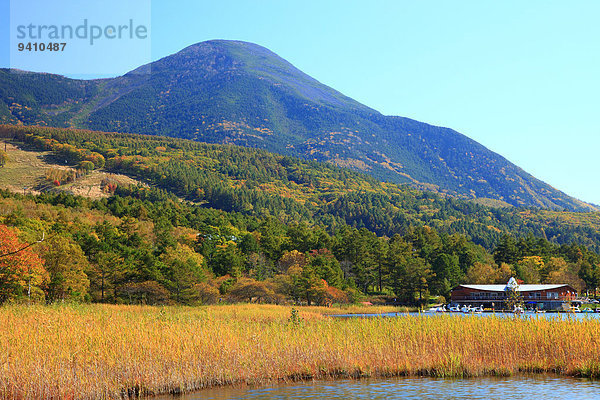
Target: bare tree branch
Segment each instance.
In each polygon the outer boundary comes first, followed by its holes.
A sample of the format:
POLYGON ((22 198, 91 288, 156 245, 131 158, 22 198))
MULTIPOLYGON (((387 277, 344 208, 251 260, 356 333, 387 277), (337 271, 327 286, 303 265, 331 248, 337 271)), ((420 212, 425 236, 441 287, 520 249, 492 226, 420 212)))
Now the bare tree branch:
POLYGON ((17 250, 3 254, 0 254, 0 258, 18 253, 36 244, 43 242, 45 239, 45 234, 43 231, 42 236, 43 237, 39 240, 35 242, 29 244, 17 250))

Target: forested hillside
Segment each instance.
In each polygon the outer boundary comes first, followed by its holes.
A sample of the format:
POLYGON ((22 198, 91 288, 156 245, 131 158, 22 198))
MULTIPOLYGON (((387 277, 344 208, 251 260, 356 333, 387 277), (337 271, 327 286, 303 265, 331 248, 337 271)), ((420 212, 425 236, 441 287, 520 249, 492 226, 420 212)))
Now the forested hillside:
POLYGON ((0 287, 0 302, 31 298, 48 301, 71 299, 111 302, 204 304, 219 301, 252 301, 321 303, 355 301, 366 294, 381 293, 394 296, 405 304, 416 304, 431 295, 448 296, 450 288, 460 282, 505 282, 512 274, 528 282, 568 282, 583 290, 596 288, 600 275, 598 214, 571 214, 532 209, 496 209, 391 184, 381 183, 368 176, 325 164, 229 145, 211 145, 171 138, 34 127, 1 126, 0 136, 33 149, 49 151, 72 165, 126 174, 145 182, 148 186, 111 186, 112 197, 92 200, 52 190, 34 197, 2 192, 0 202, 0 272, 4 278, 0 287), (43 237, 44 241, 16 255, 9 254, 43 237))
POLYGON ((85 81, 73 80, 54 75, 0 70, 0 122, 17 124, 88 128, 109 131, 172 136, 210 143, 231 143, 333 164, 370 174, 378 179, 468 198, 490 198, 513 205, 592 212, 596 207, 573 198, 540 181, 504 158, 458 132, 401 117, 385 116, 320 83, 267 49, 252 43, 216 40, 192 45, 172 55, 113 79, 85 81))
POLYGON ((13 137, 38 149, 55 151, 60 159, 70 160, 75 165, 86 160, 107 171, 126 174, 171 192, 186 200, 217 209, 261 217, 272 216, 284 222, 304 221, 325 224, 333 229, 340 224, 346 224, 360 228, 364 227, 377 234, 390 236, 403 232, 411 226, 429 226, 441 232, 465 234, 478 244, 491 249, 503 234, 508 233, 523 237, 530 235, 545 238, 559 244, 579 242, 595 250, 600 251, 600 222, 596 213, 568 213, 522 208, 494 208, 418 190, 405 186, 380 182, 367 175, 323 163, 308 161, 258 150, 228 145, 212 145, 171 138, 76 130, 29 127, 0 126, 0 136, 13 137))

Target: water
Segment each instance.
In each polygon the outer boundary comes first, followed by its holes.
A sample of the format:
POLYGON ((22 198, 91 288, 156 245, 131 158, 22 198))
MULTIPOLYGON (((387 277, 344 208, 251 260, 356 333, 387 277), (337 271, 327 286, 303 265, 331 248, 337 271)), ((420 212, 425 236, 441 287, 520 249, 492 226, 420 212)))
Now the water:
POLYGON ((391 313, 366 314, 344 314, 330 315, 331 317, 340 318, 363 318, 386 317, 426 316, 429 317, 434 317, 444 315, 448 315, 458 317, 488 317, 493 316, 498 317, 535 318, 558 319, 600 319, 600 313, 572 313, 566 312, 556 313, 544 313, 526 312, 523 314, 518 314, 499 312, 484 312, 479 314, 473 313, 460 313, 446 312, 442 313, 434 312, 403 312, 389 312, 391 313))
MULTIPOLYGON (((262 387, 226 388, 210 389, 175 398, 182 400, 222 400, 227 399, 252 400, 275 399, 279 400, 344 399, 383 399, 387 400, 396 399, 461 399, 521 399, 538 398, 546 400, 561 399, 600 399, 600 382, 563 377, 541 375, 537 376, 494 378, 447 379, 421 378, 416 377, 379 379, 321 381, 262 387)), ((163 400, 174 399, 171 397, 162 397, 163 400)))

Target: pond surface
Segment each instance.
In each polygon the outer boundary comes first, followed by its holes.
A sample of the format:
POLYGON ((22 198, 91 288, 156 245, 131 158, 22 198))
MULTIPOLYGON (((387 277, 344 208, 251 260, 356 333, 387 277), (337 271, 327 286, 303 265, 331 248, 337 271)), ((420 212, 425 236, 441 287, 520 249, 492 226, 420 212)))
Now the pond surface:
POLYGON ((526 312, 523 314, 518 314, 499 312, 467 313, 457 312, 428 312, 426 311, 421 313, 417 312, 396 312, 372 314, 344 314, 330 315, 330 317, 341 318, 363 318, 386 317, 426 316, 429 317, 434 317, 444 315, 448 315, 458 317, 489 317, 493 316, 497 317, 536 318, 559 319, 587 319, 600 319, 600 313, 576 313, 564 312, 544 313, 526 312))
POLYGON ((371 400, 380 399, 384 400, 397 399, 461 399, 527 399, 534 398, 546 400, 561 399, 600 399, 600 382, 563 377, 541 375, 537 376, 493 378, 449 379, 421 378, 420 377, 377 379, 320 381, 261 387, 227 388, 210 389, 179 397, 163 397, 159 399, 205 400, 246 399, 250 400, 283 399, 295 400, 326 399, 367 399, 371 400))

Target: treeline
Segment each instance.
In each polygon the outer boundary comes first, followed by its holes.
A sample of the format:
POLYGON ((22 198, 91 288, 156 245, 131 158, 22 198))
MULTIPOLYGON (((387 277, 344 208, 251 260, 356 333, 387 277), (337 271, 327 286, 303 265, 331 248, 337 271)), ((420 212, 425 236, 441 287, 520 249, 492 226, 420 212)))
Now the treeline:
POLYGON ((463 200, 443 197, 433 193, 414 190, 404 186, 379 182, 369 176, 323 163, 305 161, 260 150, 226 145, 213 145, 171 138, 52 128, 9 126, 0 126, 0 136, 14 138, 42 150, 53 150, 74 164, 86 160, 111 172, 126 174, 176 194, 180 197, 207 207, 263 218, 271 217, 286 223, 297 221, 328 226, 332 229, 345 225, 366 229, 380 236, 404 235, 411 226, 428 226, 448 236, 458 232, 491 252, 505 233, 523 238, 529 236, 546 238, 551 242, 559 244, 579 243, 596 252, 600 252, 599 222, 579 221, 586 213, 563 213, 545 210, 487 207, 463 200))
POLYGON ((114 196, 96 201, 63 193, 46 193, 36 196, 24 196, 0 191, 0 301, 42 301, 51 302, 67 300, 121 303, 177 304, 207 304, 222 301, 248 301, 282 303, 323 304, 353 302, 373 293, 396 298, 398 304, 417 304, 425 302, 432 295, 447 298, 451 288, 460 282, 483 283, 505 283, 511 275, 528 282, 567 282, 582 290, 597 288, 600 275, 600 257, 582 246, 573 244, 560 246, 538 238, 520 239, 506 235, 492 254, 462 235, 441 233, 430 227, 409 227, 403 235, 379 236, 367 229, 341 225, 332 230, 322 225, 301 222, 285 224, 273 217, 261 218, 245 214, 220 211, 181 201, 168 192, 154 188, 119 188, 114 196), (41 238, 44 232, 44 241, 14 254, 10 254, 41 238))

